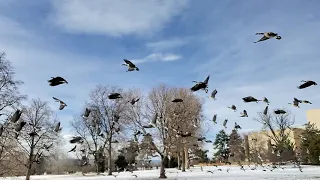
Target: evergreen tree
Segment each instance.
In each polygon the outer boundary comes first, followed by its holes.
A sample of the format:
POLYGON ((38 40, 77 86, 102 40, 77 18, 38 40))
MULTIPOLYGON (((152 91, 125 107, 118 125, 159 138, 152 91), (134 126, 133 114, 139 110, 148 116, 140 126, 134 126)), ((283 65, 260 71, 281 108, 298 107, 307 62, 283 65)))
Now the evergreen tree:
POLYGON ((126 161, 125 156, 121 155, 120 154, 115 162, 116 167, 119 168, 120 171, 123 171, 125 167, 126 168, 128 166, 128 162, 126 161))
POLYGON ((215 154, 214 152, 214 157, 219 160, 221 161, 221 158, 225 159, 223 155, 227 153, 228 151, 227 145, 228 145, 230 139, 228 135, 224 130, 220 130, 218 134, 217 133, 216 138, 214 142, 214 150, 216 150, 215 154))
POLYGON ((305 125, 305 129, 302 134, 301 153, 303 162, 306 163, 317 165, 319 165, 320 163, 319 156, 320 158, 320 145, 319 147, 320 141, 320 130, 316 128, 314 124, 311 124, 309 123, 305 125))
POLYGON ((230 156, 233 162, 240 162, 245 160, 245 150, 243 146, 243 139, 239 134, 236 129, 233 129, 230 135, 229 148, 230 152, 230 156))
POLYGON ((196 149, 194 153, 199 159, 200 164, 201 163, 205 163, 209 162, 209 157, 208 159, 207 154, 208 150, 196 149))

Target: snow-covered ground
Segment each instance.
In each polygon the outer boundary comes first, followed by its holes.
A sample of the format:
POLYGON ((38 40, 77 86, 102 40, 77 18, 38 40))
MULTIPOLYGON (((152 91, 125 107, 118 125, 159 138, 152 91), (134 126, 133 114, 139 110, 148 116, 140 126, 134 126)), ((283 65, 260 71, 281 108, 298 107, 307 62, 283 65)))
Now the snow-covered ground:
MULTIPOLYGON (((166 169, 166 173, 169 180, 213 180, 211 179, 220 180, 309 180, 320 179, 320 167, 312 166, 303 166, 303 172, 300 172, 298 168, 294 168, 291 166, 284 166, 283 165, 284 169, 275 169, 272 171, 268 170, 264 171, 261 167, 256 170, 252 170, 248 167, 245 167, 246 171, 240 170, 240 168, 236 166, 223 166, 225 167, 203 167, 203 171, 201 171, 200 167, 196 167, 192 168, 186 172, 181 172, 176 169, 166 169), (213 173, 207 172, 208 170, 213 171, 213 173), (229 167, 229 173, 226 171, 229 167), (218 171, 219 168, 223 171, 218 171)), ((128 172, 114 173, 114 175, 118 175, 117 177, 111 176, 96 175, 92 174, 91 175, 83 176, 81 174, 73 175, 50 175, 32 176, 30 180, 101 180, 118 179, 123 180, 132 179, 147 180, 158 179, 159 175, 159 170, 148 170, 144 171, 136 171, 132 173, 128 172), (132 175, 136 175, 139 177, 136 178, 132 175)), ((9 178, 2 178, 8 180, 16 180, 23 179, 26 177, 13 177, 9 178)))

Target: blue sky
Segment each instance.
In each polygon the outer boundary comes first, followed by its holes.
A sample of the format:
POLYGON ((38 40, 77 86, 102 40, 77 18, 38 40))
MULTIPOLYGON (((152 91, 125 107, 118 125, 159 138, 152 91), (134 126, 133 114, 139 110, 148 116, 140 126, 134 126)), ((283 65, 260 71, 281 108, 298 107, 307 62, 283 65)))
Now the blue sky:
MULTIPOLYGON (((217 102, 207 98, 204 92, 195 93, 205 99, 205 113, 209 120, 216 112, 221 123, 227 117, 231 126, 236 121, 247 131, 260 129, 260 125, 252 120, 257 111, 263 110, 265 104, 243 104, 241 98, 250 95, 260 98, 267 96, 271 103, 270 109, 286 107, 296 116, 296 124, 304 124, 306 120, 306 110, 320 107, 320 97, 318 87, 312 87, 302 90, 296 88, 302 80, 314 80, 319 82, 320 48, 317 37, 320 27, 319 1, 285 0, 256 1, 252 0, 241 1, 231 0, 218 1, 208 0, 165 0, 161 1, 151 0, 146 1, 138 0, 35 0, 31 1, 11 0, 0 0, 0 49, 7 52, 7 59, 11 60, 17 72, 16 77, 26 83, 20 89, 31 98, 39 97, 50 102, 54 109, 59 108, 52 99, 52 95, 63 100, 69 105, 66 109, 57 113, 64 128, 64 134, 69 134, 68 126, 74 115, 80 113, 90 92, 97 84, 116 85, 125 88, 141 88, 144 92, 161 83, 190 88, 193 80, 204 80, 207 75, 212 75, 209 84, 210 91, 218 89, 217 102), (256 44, 252 42, 260 38, 255 32, 277 31, 283 38, 279 41, 273 39, 256 44), (125 67, 121 66, 123 58, 135 60, 141 72, 125 73, 125 67), (64 77, 71 83, 57 87, 49 87, 47 81, 50 77, 59 75, 64 77), (287 103, 292 101, 293 97, 310 100, 313 105, 301 105, 300 109, 290 107, 287 103), (247 109, 250 118, 239 119, 239 113, 234 113, 226 107, 234 104, 241 110, 247 109)), ((222 127, 205 122, 209 138, 214 138, 214 134, 222 127)))

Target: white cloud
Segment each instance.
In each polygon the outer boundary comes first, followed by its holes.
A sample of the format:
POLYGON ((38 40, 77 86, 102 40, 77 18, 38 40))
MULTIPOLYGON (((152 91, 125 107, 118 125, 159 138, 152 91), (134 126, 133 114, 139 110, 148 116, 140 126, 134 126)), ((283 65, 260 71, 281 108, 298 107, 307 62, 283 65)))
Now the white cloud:
POLYGON ((105 34, 113 36, 129 35, 133 34, 144 35, 150 34, 159 30, 167 23, 170 22, 171 18, 180 13, 188 4, 188 0, 173 0, 151 1, 143 1, 127 0, 123 1, 105 0, 53 0, 52 3, 55 9, 54 13, 50 18, 55 24, 69 32, 100 34, 105 34))
POLYGON ((146 46, 155 50, 172 50, 174 48, 183 46, 187 44, 189 40, 188 38, 173 38, 175 39, 164 40, 152 42, 147 43, 146 46))
POLYGON ((144 63, 146 62, 163 61, 165 62, 174 61, 178 60, 182 58, 182 56, 174 54, 170 54, 169 52, 169 54, 159 53, 155 53, 151 54, 147 56, 142 59, 133 59, 132 62, 136 64, 144 63))

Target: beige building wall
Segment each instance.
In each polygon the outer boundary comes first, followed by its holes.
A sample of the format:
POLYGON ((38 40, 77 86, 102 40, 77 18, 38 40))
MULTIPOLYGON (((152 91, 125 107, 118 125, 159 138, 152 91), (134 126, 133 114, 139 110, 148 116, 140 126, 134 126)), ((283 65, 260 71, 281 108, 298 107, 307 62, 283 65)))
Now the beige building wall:
POLYGON ((314 123, 317 128, 320 128, 320 109, 311 109, 313 110, 308 110, 307 113, 306 112, 308 122, 313 123, 314 123))

